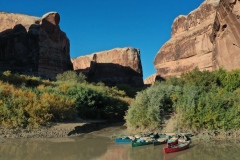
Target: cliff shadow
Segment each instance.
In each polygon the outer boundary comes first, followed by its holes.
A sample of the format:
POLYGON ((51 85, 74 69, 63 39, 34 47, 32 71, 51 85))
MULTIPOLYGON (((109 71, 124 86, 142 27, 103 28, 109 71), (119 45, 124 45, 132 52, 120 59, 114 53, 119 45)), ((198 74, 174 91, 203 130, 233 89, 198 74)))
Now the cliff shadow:
POLYGON ((81 69, 77 70, 78 74, 80 72, 87 76, 87 81, 90 82, 94 82, 96 83, 101 82, 108 86, 112 87, 113 86, 124 84, 128 85, 132 87, 143 87, 143 79, 142 70, 136 71, 130 67, 112 63, 97 63, 92 61, 90 67, 85 69, 81 69))
POLYGON ((94 122, 92 123, 88 123, 81 126, 77 126, 73 129, 75 130, 70 131, 68 134, 68 136, 79 134, 85 134, 100 130, 108 127, 115 126, 123 126, 124 124, 124 122, 113 123, 105 122, 94 122))
POLYGON ((36 75, 37 71, 38 63, 38 52, 39 48, 38 41, 38 35, 35 30, 38 29, 37 25, 35 24, 30 25, 29 30, 28 32, 25 27, 21 24, 18 24, 13 27, 13 29, 8 29, 0 33, 0 71, 6 71, 8 70, 14 73, 18 73, 32 75, 36 75))

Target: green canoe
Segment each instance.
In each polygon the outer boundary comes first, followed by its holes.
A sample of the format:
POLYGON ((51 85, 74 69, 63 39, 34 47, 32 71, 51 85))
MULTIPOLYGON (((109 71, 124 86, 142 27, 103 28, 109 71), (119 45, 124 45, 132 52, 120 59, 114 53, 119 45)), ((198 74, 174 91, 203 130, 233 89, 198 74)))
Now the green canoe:
POLYGON ((132 141, 132 147, 142 146, 146 145, 153 144, 153 141, 148 141, 140 139, 136 139, 138 140, 132 141))

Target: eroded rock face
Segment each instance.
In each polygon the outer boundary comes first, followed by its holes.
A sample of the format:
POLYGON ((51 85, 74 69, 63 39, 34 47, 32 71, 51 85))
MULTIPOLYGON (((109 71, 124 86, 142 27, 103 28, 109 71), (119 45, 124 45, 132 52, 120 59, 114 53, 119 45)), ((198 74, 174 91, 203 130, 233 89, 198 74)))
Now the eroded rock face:
POLYGON ((8 13, 4 12, 0 12, 0 21, 1 23, 0 28, 0 32, 2 32, 9 29, 13 29, 17 24, 23 24, 27 31, 28 31, 31 25, 34 24, 39 24, 41 20, 41 18, 37 17, 31 16, 20 14, 8 13))
POLYGON ((136 87, 139 86, 143 86, 143 78, 141 61, 140 56, 140 51, 141 50, 129 47, 124 48, 118 48, 111 50, 96 53, 90 54, 92 55, 81 56, 75 59, 72 59, 73 65, 74 70, 84 73, 88 78, 89 82, 102 82, 109 86, 113 86, 117 84, 125 84, 136 87))
POLYGON ((46 14, 41 18, 18 14, 0 12, 0 24, 1 22, 0 31, 0 71, 10 70, 14 72, 34 75, 54 80, 57 74, 69 70, 73 69, 70 59, 69 47, 70 48, 69 40, 64 32, 61 31, 59 26, 60 18, 59 14, 55 12, 51 12, 46 14))
POLYGON ((176 18, 172 26, 172 37, 160 50, 155 57, 154 64, 158 74, 164 77, 173 76, 179 76, 182 72, 189 71, 196 67, 197 67, 201 70, 209 70, 211 71, 219 69, 221 67, 230 70, 240 68, 240 0, 206 0, 200 7, 192 12, 187 16, 180 16, 176 18))
POLYGON ((165 79, 156 74, 154 74, 148 77, 144 80, 144 85, 149 86, 153 85, 156 81, 165 81, 165 79))
POLYGON ((230 70, 240 68, 240 1, 238 0, 221 0, 218 7, 215 19, 213 31, 212 35, 213 49, 213 69, 215 70, 221 67, 226 68, 224 69, 230 70))
POLYGON ((157 71, 157 74, 162 77, 179 76, 183 72, 191 70, 197 67, 201 70, 208 70, 212 71, 212 51, 213 45, 210 40, 211 35, 216 13, 216 8, 219 3, 219 0, 205 0, 200 6, 200 7, 193 11, 187 16, 180 16, 175 19, 172 26, 172 36, 170 40, 164 44, 157 54, 154 60, 154 65, 157 71))

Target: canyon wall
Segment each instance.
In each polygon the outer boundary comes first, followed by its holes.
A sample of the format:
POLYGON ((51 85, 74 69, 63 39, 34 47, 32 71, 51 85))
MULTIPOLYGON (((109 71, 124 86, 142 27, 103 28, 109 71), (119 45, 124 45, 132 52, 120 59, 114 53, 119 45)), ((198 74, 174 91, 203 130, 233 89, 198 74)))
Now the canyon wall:
POLYGON ((63 72, 67 70, 73 70, 72 64, 70 58, 70 45, 69 40, 64 32, 60 29, 59 25, 60 19, 60 15, 55 12, 50 12, 42 16, 42 18, 19 14, 0 12, 0 24, 1 22, 0 31, 0 71, 4 71, 9 70, 15 73, 20 73, 43 77, 49 79, 54 80, 57 74, 63 72))
POLYGON ((219 69, 220 67, 227 70, 238 69, 240 68, 240 0, 205 0, 200 6, 200 7, 190 13, 186 16, 180 16, 175 19, 172 26, 172 36, 170 40, 163 45, 157 54, 154 60, 154 65, 158 75, 165 78, 171 76, 178 76, 182 73, 191 70, 197 66, 200 70, 206 70, 213 71, 219 69))
POLYGON ((126 84, 134 87, 138 87, 143 86, 143 77, 141 61, 140 56, 140 50, 130 47, 124 48, 116 48, 111 50, 94 53, 90 55, 82 56, 72 59, 73 66, 74 70, 84 73, 88 77, 88 81, 93 82, 102 82, 109 86, 113 86, 119 84, 126 84))
POLYGON ((158 52, 154 60, 154 65, 158 75, 162 77, 177 76, 186 71, 189 71, 197 67, 201 70, 207 70, 212 71, 213 67, 212 62, 212 51, 213 45, 210 40, 210 36, 211 36, 216 13, 216 9, 219 3, 219 0, 206 0, 196 9, 190 13, 186 16, 181 15, 177 17, 174 21, 172 25, 172 35, 170 40, 164 44, 158 52))
POLYGON ((212 57, 213 63, 213 70, 215 70, 221 67, 227 69, 227 70, 238 69, 240 68, 240 0, 221 0, 219 4, 219 6, 216 13, 214 25, 211 40, 213 44, 213 50, 212 48, 213 53, 212 57))

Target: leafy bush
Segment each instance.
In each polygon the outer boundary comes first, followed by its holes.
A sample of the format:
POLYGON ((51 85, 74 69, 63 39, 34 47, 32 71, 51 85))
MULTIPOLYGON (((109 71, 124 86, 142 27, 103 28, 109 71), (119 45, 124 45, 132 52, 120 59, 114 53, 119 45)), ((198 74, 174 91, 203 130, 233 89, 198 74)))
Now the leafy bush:
POLYGON ((192 129, 201 130, 205 129, 210 130, 226 130, 235 129, 239 127, 237 124, 239 121, 236 115, 238 115, 240 111, 235 107, 239 105, 239 95, 234 93, 239 86, 239 71, 235 70, 228 72, 222 69, 215 71, 211 73, 206 71, 201 72, 197 69, 193 70, 193 71, 183 75, 180 79, 184 80, 184 84, 180 88, 179 92, 175 92, 171 97, 172 100, 177 113, 178 122, 178 127, 184 129, 192 129))
POLYGON ((57 80, 58 81, 67 82, 65 81, 70 82, 68 81, 72 82, 76 82, 80 83, 85 82, 86 78, 86 76, 81 73, 77 74, 76 71, 74 71, 68 70, 70 71, 66 71, 61 74, 57 74, 56 78, 57 80))
POLYGON ((136 96, 137 92, 141 91, 142 90, 144 89, 142 88, 134 88, 128 85, 124 84, 119 84, 115 87, 119 90, 125 91, 126 95, 129 97, 134 98, 136 96))
POLYGON ((156 85, 138 93, 135 99, 131 104, 127 112, 125 117, 127 124, 128 128, 154 129, 158 128, 162 122, 163 118, 161 114, 160 113, 161 111, 168 110, 170 106, 171 108, 170 96, 174 88, 172 85, 165 85, 162 83, 158 85, 156 85))
POLYGON ((145 128, 150 129, 159 127, 163 121, 161 111, 173 111, 177 119, 177 129, 184 130, 193 130, 197 131, 204 130, 210 130, 214 131, 225 130, 238 130, 240 127, 240 117, 239 119, 240 111, 240 70, 235 70, 228 72, 226 70, 222 69, 212 72, 206 71, 200 71, 197 67, 193 71, 189 72, 183 73, 180 78, 174 77, 168 78, 165 82, 157 83, 149 88, 139 93, 131 104, 125 117, 128 128, 145 128))
POLYGON ((43 80, 39 77, 30 76, 28 75, 24 75, 12 74, 11 71, 6 71, 2 73, 0 73, 0 80, 4 82, 6 82, 10 84, 12 84, 17 87, 22 86, 20 85, 24 84, 28 87, 35 87, 41 84, 50 85, 52 84, 47 80, 43 80))
POLYGON ((217 83, 217 79, 214 74, 207 70, 201 71, 197 68, 196 68, 191 71, 184 73, 181 76, 181 80, 185 82, 183 83, 189 83, 194 85, 198 87, 201 93, 202 92, 207 92, 212 89, 212 87, 216 85, 217 83))
POLYGON ((217 76, 219 84, 228 91, 232 91, 231 92, 235 90, 240 87, 240 70, 233 70, 230 72, 225 71, 227 70, 220 69, 219 71, 215 72, 216 77, 217 76))
POLYGON ((0 125, 12 127, 37 127, 40 125, 45 125, 52 121, 57 122, 73 120, 77 113, 83 118, 91 118, 95 119, 98 118, 112 120, 122 120, 128 107, 131 98, 127 97, 124 91, 119 90, 115 87, 110 88, 100 83, 96 85, 86 83, 85 81, 85 76, 81 74, 77 75, 75 71, 68 71, 58 75, 58 80, 62 80, 59 82, 51 82, 48 80, 41 80, 41 78, 22 75, 11 74, 10 70, 0 74, 0 125), (85 82, 85 83, 78 83, 80 82, 85 82))
POLYGON ((94 118, 103 119, 107 119, 111 120, 116 119, 122 119, 126 110, 127 110, 127 106, 128 104, 124 102, 119 99, 111 97, 106 93, 108 92, 103 92, 79 85, 74 85, 69 88, 68 87, 67 94, 75 99, 75 107, 78 113, 81 118, 87 118, 96 119, 94 118))

